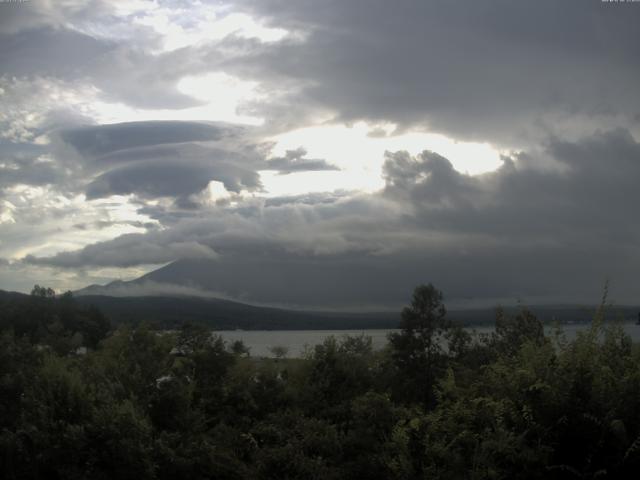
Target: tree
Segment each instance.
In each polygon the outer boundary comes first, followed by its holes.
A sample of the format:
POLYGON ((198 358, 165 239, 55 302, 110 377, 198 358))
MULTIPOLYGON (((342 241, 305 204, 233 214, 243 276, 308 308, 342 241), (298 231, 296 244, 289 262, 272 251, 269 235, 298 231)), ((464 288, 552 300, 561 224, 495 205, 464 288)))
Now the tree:
POLYGON ((281 359, 286 358, 289 353, 289 348, 285 346, 277 345, 269 348, 269 352, 277 359, 281 359))
POLYGON ((511 356, 515 355, 526 342, 532 342, 538 345, 542 345, 545 340, 543 324, 532 312, 524 308, 514 316, 508 316, 502 308, 498 308, 496 312, 495 332, 493 334, 491 339, 493 348, 497 354, 511 356))
POLYGON ((413 293, 411 305, 403 309, 400 324, 401 332, 389 334, 389 339, 392 351, 392 358, 399 371, 400 391, 404 397, 408 395, 407 400, 423 401, 426 406, 433 406, 434 400, 433 389, 437 375, 443 368, 444 352, 442 348, 443 335, 447 331, 449 324, 445 317, 446 313, 442 293, 431 284, 417 286, 413 293))
POLYGON ((41 298, 54 298, 55 296, 55 292, 53 289, 36 284, 31 291, 31 296, 41 298))
POLYGON ((242 340, 236 340, 231 343, 230 347, 231 351, 234 355, 241 356, 245 356, 249 357, 250 355, 250 348, 249 346, 248 348, 242 340))

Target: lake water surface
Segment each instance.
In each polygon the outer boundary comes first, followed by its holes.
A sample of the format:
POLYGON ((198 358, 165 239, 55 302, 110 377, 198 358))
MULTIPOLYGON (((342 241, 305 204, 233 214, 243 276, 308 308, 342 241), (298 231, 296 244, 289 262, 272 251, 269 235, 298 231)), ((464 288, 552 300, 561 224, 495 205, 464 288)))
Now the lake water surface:
MULTIPOLYGON (((266 331, 245 331, 239 330, 214 332, 222 336, 224 340, 230 342, 241 339, 250 350, 251 356, 263 356, 268 357, 273 356, 269 348, 276 346, 282 346, 288 348, 288 357, 300 357, 306 349, 322 343, 326 338, 332 335, 338 338, 346 335, 353 336, 364 335, 372 338, 373 349, 382 349, 387 343, 387 336, 390 332, 399 331, 392 329, 373 329, 369 330, 294 330, 280 331, 276 330, 266 331)), ((590 324, 566 324, 561 326, 563 332, 568 340, 574 339, 578 331, 587 329, 590 324)), ((626 333, 630 335, 634 342, 640 342, 640 326, 633 323, 624 323, 622 325, 626 333)), ((468 329, 479 334, 488 334, 494 331, 494 326, 484 325, 468 329)), ((548 335, 553 331, 553 327, 544 327, 548 335)))

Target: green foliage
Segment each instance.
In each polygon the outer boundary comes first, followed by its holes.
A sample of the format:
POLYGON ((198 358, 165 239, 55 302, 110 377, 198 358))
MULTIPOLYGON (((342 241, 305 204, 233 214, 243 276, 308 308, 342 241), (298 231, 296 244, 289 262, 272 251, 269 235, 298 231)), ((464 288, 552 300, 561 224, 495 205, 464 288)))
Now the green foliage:
POLYGON ((289 354, 289 350, 288 348, 284 346, 277 345, 275 346, 271 346, 269 350, 272 355, 276 358, 280 359, 281 358, 285 358, 289 354))
POLYGON ((287 411, 272 415, 252 429, 251 437, 255 439, 257 450, 255 454, 256 478, 263 479, 323 479, 340 478, 334 465, 339 455, 340 436, 335 426, 318 419, 305 417, 298 412, 287 411))
POLYGON ((559 335, 547 337, 539 320, 526 309, 509 316, 498 309, 494 334, 480 338, 447 321, 441 293, 430 285, 416 288, 411 305, 403 311, 401 332, 391 336, 387 349, 376 353, 368 336, 330 338, 311 348, 305 358, 252 358, 243 344, 230 345, 203 327, 186 323, 177 333, 158 332, 145 325, 120 328, 110 333, 99 311, 77 306, 70 295, 57 296, 49 289, 37 286, 30 297, 0 298, 0 477, 8 479, 365 479, 467 478, 471 479, 636 478, 640 467, 640 350, 619 325, 606 320, 604 301, 589 326, 571 342, 559 335), (87 354, 78 354, 78 346, 88 347, 87 354))
POLYGON ((542 322, 539 321, 534 314, 525 308, 512 317, 508 316, 503 309, 498 308, 496 312, 495 331, 492 335, 491 340, 493 351, 499 355, 514 356, 526 342, 532 342, 538 345, 542 345, 545 341, 545 337, 542 322))
POLYGON ((375 372, 371 367, 373 354, 370 338, 363 337, 345 337, 339 340, 330 335, 321 345, 316 345, 308 360, 306 380, 306 389, 301 393, 306 397, 305 402, 310 410, 337 420, 344 420, 349 417, 348 400, 366 392, 372 385, 375 372))
POLYGON ((397 369, 397 390, 403 397, 413 401, 420 401, 429 406, 434 405, 434 394, 433 389, 436 379, 444 371, 445 357, 443 348, 444 336, 450 325, 445 317, 446 311, 443 301, 443 295, 432 284, 417 286, 413 293, 411 305, 403 310, 400 324, 401 332, 390 334, 389 340, 392 351, 392 357, 397 369))
POLYGON ((52 289, 35 285, 30 296, 21 295, 0 297, 0 329, 11 330, 19 337, 27 337, 32 344, 46 345, 62 355, 75 351, 80 347, 96 348, 101 340, 106 337, 110 329, 110 322, 99 310, 91 306, 85 306, 77 304, 70 291, 58 297, 52 289))

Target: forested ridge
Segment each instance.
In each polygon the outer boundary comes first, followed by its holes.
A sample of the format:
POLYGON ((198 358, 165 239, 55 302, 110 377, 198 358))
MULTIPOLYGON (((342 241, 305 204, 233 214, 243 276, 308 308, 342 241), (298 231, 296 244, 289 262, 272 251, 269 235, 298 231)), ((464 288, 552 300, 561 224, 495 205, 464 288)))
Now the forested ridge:
POLYGON ((640 350, 616 323, 605 319, 605 300, 593 314, 590 326, 569 342, 560 331, 546 336, 541 321, 525 309, 513 314, 497 309, 494 334, 477 337, 448 320, 441 292, 427 284, 415 289, 411 304, 402 311, 400 331, 390 335, 386 350, 373 351, 370 339, 363 337, 332 337, 310 349, 303 359, 255 359, 241 342, 229 344, 202 326, 185 323, 176 333, 162 334, 145 324, 113 326, 99 310, 77 303, 71 295, 55 296, 52 290, 37 286, 30 296, 0 297, 0 462, 3 479, 332 479, 637 478, 640 467, 640 350))

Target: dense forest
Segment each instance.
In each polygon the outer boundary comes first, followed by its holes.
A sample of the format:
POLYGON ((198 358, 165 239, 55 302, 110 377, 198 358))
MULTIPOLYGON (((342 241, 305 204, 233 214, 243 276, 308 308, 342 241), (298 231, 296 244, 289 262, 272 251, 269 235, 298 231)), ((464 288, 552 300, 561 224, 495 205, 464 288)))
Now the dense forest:
POLYGON ((330 337, 299 359, 252 357, 242 343, 227 344, 205 327, 186 323, 175 333, 163 334, 144 324, 113 326, 99 310, 77 303, 69 293, 58 297, 49 289, 36 286, 29 297, 0 297, 0 461, 3 479, 332 479, 637 478, 640 467, 640 350, 618 325, 605 319, 605 301, 593 315, 591 325, 570 342, 560 331, 546 337, 540 321, 526 308, 514 315, 497 309, 494 334, 477 337, 448 320, 441 293, 431 285, 416 287, 411 304, 402 311, 399 332, 390 335, 387 349, 375 352, 368 337, 330 337))

